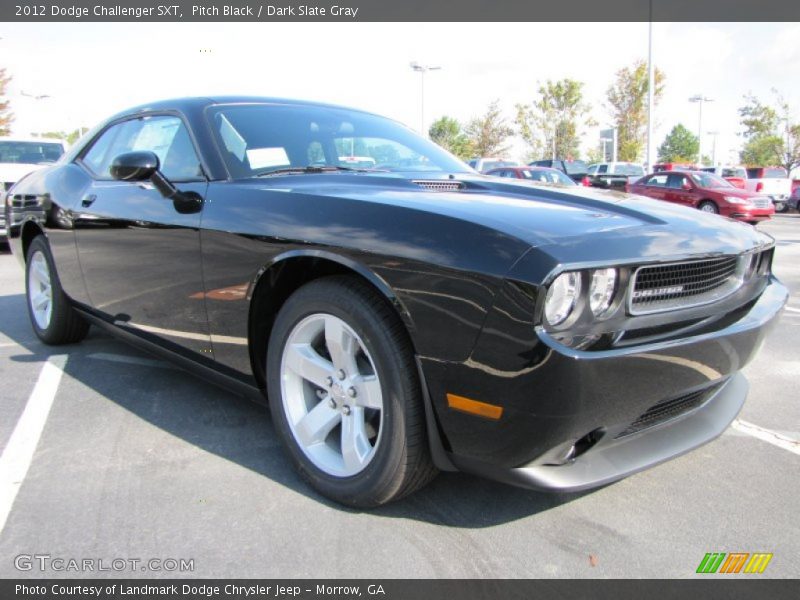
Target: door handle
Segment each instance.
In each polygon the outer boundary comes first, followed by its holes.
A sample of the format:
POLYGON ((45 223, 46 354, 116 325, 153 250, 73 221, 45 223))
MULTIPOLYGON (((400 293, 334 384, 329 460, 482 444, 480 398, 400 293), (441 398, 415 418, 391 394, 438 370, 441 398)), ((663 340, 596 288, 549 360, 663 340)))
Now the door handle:
POLYGON ((87 195, 82 199, 81 204, 84 207, 89 207, 96 199, 96 195, 92 194, 91 195, 87 195))

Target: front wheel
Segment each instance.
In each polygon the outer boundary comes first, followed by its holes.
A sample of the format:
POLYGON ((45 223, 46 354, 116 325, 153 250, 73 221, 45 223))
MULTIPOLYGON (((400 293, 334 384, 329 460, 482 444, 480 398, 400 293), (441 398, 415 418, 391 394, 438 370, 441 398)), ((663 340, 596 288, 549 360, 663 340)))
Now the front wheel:
POLYGON ((698 207, 700 211, 713 214, 719 214, 719 209, 715 203, 711 201, 702 201, 698 207))
POLYGON ((86 336, 90 325, 75 311, 61 287, 49 247, 43 235, 32 240, 27 252, 26 265, 26 294, 28 310, 32 326, 37 336, 46 344, 57 345, 79 342, 86 336))
POLYGON ((787 203, 785 202, 776 201, 774 204, 776 212, 781 213, 787 212, 788 208, 787 203))
POLYGON ((377 506, 402 497, 425 485, 436 473, 428 451, 420 385, 406 331, 397 316, 380 296, 366 284, 349 277, 331 277, 309 282, 292 295, 278 314, 270 336, 267 362, 268 392, 273 422, 296 468, 317 491, 338 502, 355 507, 377 506))

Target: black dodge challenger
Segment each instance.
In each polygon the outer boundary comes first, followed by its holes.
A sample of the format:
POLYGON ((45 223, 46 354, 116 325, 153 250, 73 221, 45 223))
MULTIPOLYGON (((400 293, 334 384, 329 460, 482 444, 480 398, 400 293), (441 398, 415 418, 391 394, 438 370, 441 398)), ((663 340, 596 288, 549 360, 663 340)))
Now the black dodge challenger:
POLYGON ((721 434, 741 409, 749 387, 740 370, 750 361, 787 300, 787 291, 771 273, 774 240, 752 227, 677 206, 616 192, 572 187, 547 187, 479 175, 454 157, 396 122, 361 111, 275 98, 230 98, 163 101, 120 113, 93 130, 54 166, 31 173, 10 190, 5 200, 12 249, 25 268, 28 306, 33 329, 46 344, 80 342, 91 323, 169 357, 234 391, 269 402, 275 428, 297 469, 319 492, 342 503, 362 507, 382 504, 418 490, 440 470, 461 470, 536 489, 569 491, 597 487, 691 450, 721 434))

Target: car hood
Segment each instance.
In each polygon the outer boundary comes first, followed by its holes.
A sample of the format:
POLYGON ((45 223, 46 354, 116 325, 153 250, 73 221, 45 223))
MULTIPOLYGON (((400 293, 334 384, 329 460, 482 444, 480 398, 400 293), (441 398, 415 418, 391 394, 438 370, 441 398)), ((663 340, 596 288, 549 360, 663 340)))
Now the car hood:
POLYGON ((13 163, 0 163, 0 182, 4 183, 6 182, 15 183, 27 174, 35 170, 48 166, 51 163, 45 164, 13 163))
POLYGON ((701 191, 708 192, 722 196, 732 196, 738 198, 745 198, 747 199, 759 197, 764 197, 763 193, 759 193, 739 188, 734 187, 730 188, 701 188, 701 191))
POLYGON ((692 209, 627 193, 579 186, 543 186, 520 180, 507 181, 476 175, 459 174, 450 179, 422 174, 412 179, 388 175, 335 173, 331 174, 278 176, 256 180, 253 184, 269 189, 399 206, 474 223, 515 237, 535 247, 544 248, 561 261, 603 257, 614 259, 681 257, 702 254, 737 253, 772 243, 772 239, 751 226, 692 209), (434 191, 441 184, 462 185, 458 191, 434 191))

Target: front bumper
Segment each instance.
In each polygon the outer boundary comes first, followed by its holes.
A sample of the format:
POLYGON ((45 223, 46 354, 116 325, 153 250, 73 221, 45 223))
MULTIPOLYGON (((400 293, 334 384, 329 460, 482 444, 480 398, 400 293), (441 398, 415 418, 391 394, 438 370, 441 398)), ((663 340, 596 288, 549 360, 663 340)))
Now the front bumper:
MULTIPOLYGON (((535 340, 518 340, 519 348, 528 347, 527 357, 513 347, 511 355, 525 357, 516 365, 488 364, 488 354, 477 349, 466 363, 442 365, 424 364, 432 398, 451 463, 461 470, 535 489, 574 491, 605 484, 682 454, 719 436, 737 415, 747 395, 747 382, 739 371, 752 359, 788 299, 788 291, 773 277, 761 295, 739 319, 715 331, 664 341, 598 351, 583 351, 564 347, 539 330, 535 340), (502 418, 494 422, 452 411, 440 399, 448 392, 503 406, 502 418), (704 393, 701 403, 630 434, 622 434, 654 408, 699 391, 704 393)), ((495 356, 503 343, 507 354, 511 343, 507 336, 491 349, 495 356)), ((500 329, 496 323, 487 323, 485 328, 500 329)))
POLYGON ((636 434, 619 439, 612 435, 606 435, 584 454, 561 465, 540 464, 536 461, 515 468, 498 470, 476 461, 454 459, 454 464, 464 471, 472 472, 518 486, 546 491, 576 492, 610 483, 686 453, 712 440, 722 434, 738 414, 744 403, 749 386, 745 377, 739 372, 716 389, 714 394, 696 409, 636 434))

